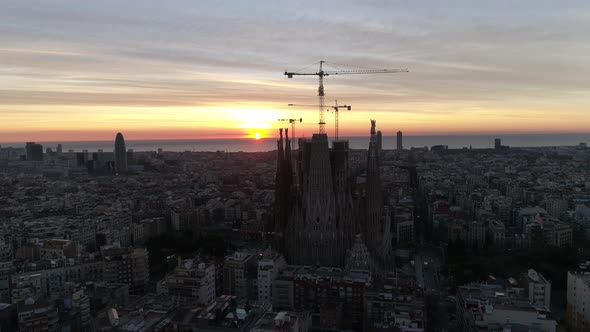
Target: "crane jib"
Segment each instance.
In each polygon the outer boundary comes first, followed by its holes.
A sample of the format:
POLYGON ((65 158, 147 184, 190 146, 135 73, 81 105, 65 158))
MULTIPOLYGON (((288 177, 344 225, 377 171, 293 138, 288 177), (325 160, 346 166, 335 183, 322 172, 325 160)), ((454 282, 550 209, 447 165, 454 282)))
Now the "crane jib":
MULTIPOLYGON (((293 78, 294 75, 309 76, 319 76, 319 85, 318 89, 319 105, 319 115, 320 119, 319 123, 319 133, 323 134, 325 133, 324 110, 324 95, 323 77, 331 75, 361 74, 393 73, 410 72, 406 69, 382 69, 364 68, 355 66, 360 69, 346 70, 341 70, 336 67, 341 65, 327 63, 323 60, 319 62, 319 72, 289 72, 285 71, 284 74, 289 78, 293 78), (336 68, 337 70, 324 71, 323 68, 324 63, 336 68)), ((335 136, 338 137, 338 117, 337 119, 338 109, 335 109, 336 117, 335 121, 336 123, 336 127, 335 136)), ((349 106, 341 106, 344 108, 351 109, 349 106)), ((303 71, 310 66, 300 70, 303 71)))

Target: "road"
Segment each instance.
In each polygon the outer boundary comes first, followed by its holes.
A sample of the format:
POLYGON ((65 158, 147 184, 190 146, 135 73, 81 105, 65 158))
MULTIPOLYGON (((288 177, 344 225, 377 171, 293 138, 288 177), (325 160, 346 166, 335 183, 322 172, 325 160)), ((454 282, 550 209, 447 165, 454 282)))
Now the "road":
POLYGON ((443 264, 443 259, 439 249, 440 248, 424 246, 419 248, 415 256, 415 269, 418 285, 424 289, 428 293, 432 293, 438 295, 442 295, 441 292, 440 271, 443 264))
POLYGON ((418 285, 424 289, 429 304, 427 310, 429 311, 428 315, 432 315, 428 318, 429 324, 435 324, 436 328, 433 330, 442 331, 452 331, 456 329, 455 310, 455 303, 447 299, 448 294, 445 282, 440 273, 444 260, 441 248, 428 245, 420 245, 415 256, 415 271, 418 285))

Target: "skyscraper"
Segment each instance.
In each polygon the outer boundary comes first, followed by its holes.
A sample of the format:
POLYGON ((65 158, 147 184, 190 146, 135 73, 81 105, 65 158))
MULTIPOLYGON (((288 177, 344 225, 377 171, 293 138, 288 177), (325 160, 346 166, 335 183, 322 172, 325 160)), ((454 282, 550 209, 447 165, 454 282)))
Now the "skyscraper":
POLYGON ((501 143, 501 139, 499 138, 495 138, 494 141, 494 148, 497 150, 501 149, 502 145, 501 143))
POLYGON ((402 139, 403 139, 402 135, 402 131, 398 131, 397 134, 397 150, 402 150, 403 148, 403 143, 402 139))
POLYGON ((43 146, 34 142, 27 142, 25 147, 26 153, 26 159, 32 161, 39 161, 43 160, 43 146))
POLYGON ((114 151, 115 157, 115 169, 117 174, 125 174, 127 171, 127 155, 125 143, 123 135, 121 133, 117 133, 115 141, 115 147, 114 151))
POLYGON ((379 152, 380 154, 382 150, 382 133, 381 131, 377 131, 376 137, 377 149, 379 152))

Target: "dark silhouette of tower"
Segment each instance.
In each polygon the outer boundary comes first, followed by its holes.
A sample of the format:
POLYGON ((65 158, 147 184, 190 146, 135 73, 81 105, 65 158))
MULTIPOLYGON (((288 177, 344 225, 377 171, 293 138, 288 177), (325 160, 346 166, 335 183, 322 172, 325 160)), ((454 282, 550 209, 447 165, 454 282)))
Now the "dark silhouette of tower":
POLYGON ((115 141, 115 147, 114 151, 115 159, 115 170, 117 174, 123 174, 127 173, 127 156, 125 143, 123 135, 121 133, 117 133, 115 141))
POLYGON ((382 150, 382 133, 381 131, 377 131, 376 138, 377 149, 380 154, 382 150))
POLYGON ((402 150, 403 148, 403 140, 402 142, 403 136, 402 131, 398 131, 397 134, 397 150, 402 150))
POLYGON ((290 145, 287 129, 283 143, 282 130, 279 131, 277 167, 277 177, 275 217, 275 231, 283 235, 279 240, 281 248, 290 263, 297 264, 333 266, 344 266, 345 254, 352 242, 355 221, 351 191, 350 167, 348 163, 348 141, 338 141, 333 143, 333 149, 329 148, 327 134, 314 134, 311 139, 300 139, 296 164, 297 176, 293 174, 290 145), (293 182, 296 177, 297 183, 293 182))
POLYGON ((277 141, 277 166, 275 188, 275 216, 274 231, 282 236, 277 237, 277 245, 280 249, 284 249, 284 234, 292 200, 290 196, 292 183, 293 179, 291 162, 291 153, 290 144, 288 136, 288 129, 285 129, 285 143, 283 140, 283 128, 279 129, 280 137, 277 141))
POLYGON ((281 235, 277 237, 277 245, 291 264, 344 267, 346 252, 351 249, 356 239, 364 238, 371 253, 378 263, 386 262, 391 253, 391 238, 389 213, 383 202, 379 169, 379 153, 375 128, 375 121, 372 121, 371 138, 367 168, 367 182, 357 187, 351 172, 349 142, 345 140, 334 141, 330 150, 327 134, 314 134, 311 139, 299 139, 295 172, 293 173, 290 146, 287 130, 283 142, 283 129, 279 131, 279 139, 277 143, 277 169, 275 199, 275 221, 274 230, 281 235), (356 236, 362 232, 363 236, 356 236))
POLYGON ((380 166, 380 156, 375 128, 376 124, 376 120, 371 120, 371 134, 368 153, 367 168, 367 175, 365 197, 365 204, 366 222, 364 226, 365 238, 367 242, 367 246, 372 254, 379 260, 385 260, 389 257, 391 250, 391 242, 390 219, 388 211, 383 205, 383 195, 381 189, 380 166))
POLYGON ((501 139, 499 138, 495 138, 494 141, 494 147, 496 150, 500 150, 502 148, 501 139))

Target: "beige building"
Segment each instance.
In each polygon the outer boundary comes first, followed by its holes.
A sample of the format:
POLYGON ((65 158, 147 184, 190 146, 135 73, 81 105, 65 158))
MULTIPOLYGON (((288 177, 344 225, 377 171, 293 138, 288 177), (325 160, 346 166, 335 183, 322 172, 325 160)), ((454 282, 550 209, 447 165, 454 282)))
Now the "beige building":
POLYGON ((175 270, 166 276, 163 283, 159 286, 165 288, 167 294, 173 297, 175 303, 179 306, 190 306, 199 305, 206 306, 215 301, 215 265, 208 263, 196 263, 191 259, 180 261, 175 270))

